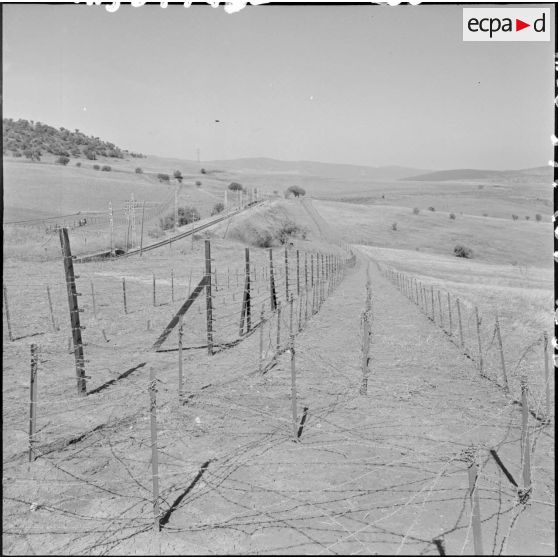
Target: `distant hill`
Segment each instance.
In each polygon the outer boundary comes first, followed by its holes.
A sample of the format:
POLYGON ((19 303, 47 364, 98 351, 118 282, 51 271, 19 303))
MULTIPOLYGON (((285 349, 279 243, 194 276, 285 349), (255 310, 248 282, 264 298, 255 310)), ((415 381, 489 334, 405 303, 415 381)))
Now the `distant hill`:
POLYGON ((263 158, 244 158, 229 160, 206 161, 200 165, 207 169, 225 169, 231 171, 246 173, 268 173, 305 176, 321 176, 333 179, 397 180, 414 174, 427 172, 429 170, 396 166, 390 166, 374 167, 357 165, 302 161, 285 161, 261 157, 263 158))
POLYGON ((82 157, 91 160, 95 160, 99 157, 123 158, 128 155, 134 157, 144 157, 139 153, 131 153, 118 147, 114 144, 96 137, 85 135, 76 128, 73 132, 62 127, 58 128, 39 122, 30 121, 23 119, 14 120, 6 117, 3 121, 3 155, 10 154, 15 157, 24 157, 31 160, 40 161, 43 156, 48 153, 53 155, 78 158, 82 157))
POLYGON ((498 171, 494 170, 458 169, 439 171, 401 178, 399 180, 414 181, 452 181, 475 180, 498 179, 507 180, 524 176, 531 176, 541 178, 552 178, 552 169, 549 167, 537 167, 527 169, 498 171))

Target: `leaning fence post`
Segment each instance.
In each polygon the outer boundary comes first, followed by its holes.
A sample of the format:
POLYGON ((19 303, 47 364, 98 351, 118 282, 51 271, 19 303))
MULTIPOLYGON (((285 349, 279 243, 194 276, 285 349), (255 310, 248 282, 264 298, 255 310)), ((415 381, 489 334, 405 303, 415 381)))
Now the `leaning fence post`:
POLYGON ((472 516, 471 520, 473 532, 474 548, 474 554, 478 556, 484 555, 482 541, 482 537, 480 511, 480 505, 478 493, 478 471, 475 457, 469 466, 468 470, 469 488, 469 496, 472 516))
POLYGON ((48 284, 46 287, 50 313, 51 320, 54 332, 55 331, 59 331, 59 328, 56 323, 54 315, 50 288, 48 284))
POLYGON ((550 381, 549 374, 548 351, 548 334, 544 331, 543 338, 544 364, 545 372, 545 412, 546 410, 545 417, 546 421, 550 421, 551 414, 550 395, 550 381))
POLYGON ((478 307, 475 306, 475 310, 476 324, 478 342, 479 360, 479 371, 482 377, 483 375, 484 377, 484 371, 483 360, 481 340, 480 331, 480 321, 478 313, 478 307))
POLYGON ((277 309, 277 301, 275 287, 275 283, 273 265, 273 253, 271 247, 269 250, 269 268, 270 290, 270 296, 271 310, 274 311, 277 309))
POLYGON ((213 328, 212 305, 212 294, 211 285, 212 281, 211 268, 211 248, 209 240, 205 240, 205 266, 206 288, 206 320, 207 338, 208 354, 213 356, 213 328))
POLYGON ((157 391, 156 386, 157 381, 155 377, 154 368, 150 366, 150 380, 148 389, 150 401, 150 423, 151 445, 152 484, 153 505, 154 527, 156 532, 160 532, 159 486, 158 461, 157 435, 156 394, 157 391))
POLYGON ((504 385, 505 392, 509 392, 509 388, 507 375, 504 355, 503 346, 500 328, 499 322, 498 315, 496 315, 495 322, 495 326, 500 356, 504 385))
POLYGON ((522 375, 520 379, 522 414, 521 446, 522 454, 523 493, 526 497, 531 489, 531 484, 530 441, 528 419, 529 419, 528 394, 527 378, 522 375))
POLYGON ((460 340, 460 345, 462 350, 464 350, 464 342, 463 333, 462 318, 461 313, 460 302, 459 298, 456 298, 456 302, 458 317, 459 334, 460 340))
POLYGON ((29 452, 28 459, 30 463, 35 459, 34 442, 34 437, 36 430, 36 414, 37 392, 37 370, 38 362, 37 345, 31 344, 30 348, 31 358, 30 387, 30 400, 29 423, 29 452))
POLYGON ((126 315, 128 313, 127 310, 126 290, 126 284, 125 277, 123 277, 122 280, 123 300, 124 311, 126 315))
POLYGON ((449 335, 453 337, 453 323, 452 318, 451 297, 449 291, 447 294, 448 307, 449 321, 449 335))
MULTIPOLYGON (((94 318, 97 319, 96 301, 94 284, 92 280, 91 281, 91 285, 92 303, 94 318)), ((49 304, 50 302, 50 291, 49 293, 49 304)), ((51 310, 51 317, 52 315, 52 308, 51 310)))
POLYGON ((178 340, 178 399, 180 403, 182 401, 183 393, 183 315, 179 315, 178 340))
POLYGON ((73 339, 78 395, 86 395, 85 365, 81 332, 84 327, 80 325, 78 298, 79 293, 77 293, 73 263, 67 228, 61 228, 59 231, 63 257, 69 306, 71 327, 73 339))
POLYGON ((264 327, 265 323, 264 318, 264 305, 262 304, 260 315, 260 325, 259 348, 259 373, 262 374, 263 372, 263 351, 264 331, 264 327))
POLYGON ((293 303, 293 297, 291 296, 289 304, 290 304, 290 333, 291 377, 291 397, 292 415, 293 435, 293 439, 296 443, 298 440, 297 429, 297 400, 296 377, 294 334, 292 327, 293 303))
POLYGON ((7 287, 6 286, 4 282, 3 287, 4 305, 6 316, 8 330, 9 340, 12 341, 14 340, 12 332, 10 317, 8 301, 7 287))

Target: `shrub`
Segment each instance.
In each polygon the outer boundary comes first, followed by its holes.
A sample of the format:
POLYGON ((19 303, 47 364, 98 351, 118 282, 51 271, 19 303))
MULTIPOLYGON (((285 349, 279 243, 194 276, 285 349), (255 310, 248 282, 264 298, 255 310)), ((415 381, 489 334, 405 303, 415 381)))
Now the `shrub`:
POLYGON ((180 183, 182 182, 183 178, 183 176, 180 170, 175 170, 173 174, 173 177, 180 183))
POLYGON ((142 168, 140 167, 136 167, 135 169, 135 173, 140 174, 144 173, 143 172, 142 168))
MULTIPOLYGON (((299 226, 296 222, 287 219, 283 223, 278 230, 278 236, 280 244, 286 244, 292 236, 293 237, 299 236, 303 239, 307 238, 306 237, 307 231, 299 226)), ((266 245, 261 247, 267 247, 266 245)))
POLYGON ((525 220, 529 220, 530 218, 530 216, 525 216, 525 220))
POLYGON ((83 152, 87 159, 92 160, 96 160, 96 153, 94 149, 88 147, 83 150, 83 152))
POLYGON ((429 211, 434 212, 435 212, 435 208, 432 206, 431 205, 428 209, 429 211))
POLYGON ((195 184, 197 187, 201 187, 202 186, 202 182, 198 180, 195 183, 195 184))
POLYGON ((220 213, 224 210, 224 204, 221 202, 219 202, 215 204, 211 212, 211 216, 216 215, 220 213))
POLYGON ((413 207, 413 213, 414 215, 418 215, 420 212, 419 208, 415 207, 414 209, 413 207))
POLYGON ((159 173, 157 176, 160 182, 168 182, 170 181, 170 177, 168 174, 164 173, 159 173))
POLYGON ((392 223, 391 228, 392 230, 397 231, 397 222, 393 222, 395 223, 392 223))
POLYGON ((488 213, 484 212, 483 211, 483 216, 486 217, 488 217, 488 213))
MULTIPOLYGON (((196 207, 190 206, 183 207, 178 207, 178 226, 186 225, 196 221, 200 221, 200 216, 199 212, 196 207)), ((174 222, 175 217, 174 212, 160 219, 160 223, 161 229, 166 230, 173 228, 174 222)))
POLYGON ((100 165, 96 164, 94 166, 93 164, 93 169, 96 170, 100 170, 100 165))
POLYGON ((76 162, 75 166, 77 167, 81 167, 82 163, 78 161, 79 162, 76 162))
POLYGON ((542 222, 542 215, 540 214, 536 214, 535 217, 536 221, 540 222, 541 220, 542 222))
POLYGON ((108 165, 103 165, 101 169, 102 171, 109 172, 113 169, 110 168, 112 167, 108 165))
POLYGON ((456 245, 454 248, 454 253, 456 257, 468 258, 469 259, 473 257, 473 253, 472 249, 469 248, 462 245, 456 245))
POLYGON ((484 185, 478 185, 478 189, 482 190, 484 187, 484 185))
POLYGON ((451 220, 455 220, 456 219, 456 215, 454 213, 450 213, 449 216, 449 217, 451 220))
POLYGON ((512 213, 512 218, 514 221, 518 220, 519 217, 517 215, 513 214, 512 213))
POLYGON ((295 197, 304 196, 306 193, 305 189, 299 186, 295 185, 288 187, 287 189, 285 193, 286 193, 286 197, 290 194, 291 194, 295 197))
POLYGON ((228 187, 229 190, 234 191, 241 191, 243 190, 243 186, 239 183, 235 182, 231 182, 228 187))
POLYGON ((205 174, 207 173, 206 169, 202 168, 201 168, 200 172, 201 174, 205 174))
POLYGON ((55 164, 60 164, 65 166, 69 163, 70 159, 68 156, 62 155, 57 158, 55 162, 57 163, 55 164))

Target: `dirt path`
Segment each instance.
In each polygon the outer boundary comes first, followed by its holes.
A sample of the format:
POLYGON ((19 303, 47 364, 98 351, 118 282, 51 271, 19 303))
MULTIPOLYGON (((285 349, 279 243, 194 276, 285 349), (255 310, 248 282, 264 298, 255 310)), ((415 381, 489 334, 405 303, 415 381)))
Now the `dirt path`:
MULTIPOLYGON (((297 340, 296 355, 299 420, 305 407, 308 411, 299 443, 291 441, 290 406, 290 354, 286 354, 266 378, 246 386, 239 383, 227 397, 230 406, 226 418, 203 439, 209 446, 227 449, 208 467, 196 497, 175 511, 162 538, 162 551, 277 554, 439 554, 433 540, 441 538, 448 554, 473 553, 468 496, 468 454, 472 445, 481 448, 479 487, 484 551, 488 554, 553 554, 552 508, 543 502, 551 499, 552 488, 545 485, 541 468, 552 458, 543 436, 533 433, 538 442, 534 462, 534 492, 529 506, 518 505, 515 489, 488 456, 488 448, 495 448, 520 487, 519 414, 497 388, 480 378, 472 365, 424 316, 371 266, 373 300, 372 371, 366 396, 360 395, 360 314, 364 305, 365 262, 362 258, 353 273, 349 275, 297 340)), ((207 409, 207 402, 199 401, 200 409, 207 409)))

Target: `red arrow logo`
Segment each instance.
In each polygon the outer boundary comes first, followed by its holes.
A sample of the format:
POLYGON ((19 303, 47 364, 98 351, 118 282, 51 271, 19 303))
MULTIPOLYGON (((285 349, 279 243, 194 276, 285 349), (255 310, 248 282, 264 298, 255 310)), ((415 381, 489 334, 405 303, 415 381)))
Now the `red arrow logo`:
POLYGON ((519 19, 516 19, 516 31, 519 31, 528 27, 531 25, 519 19))

